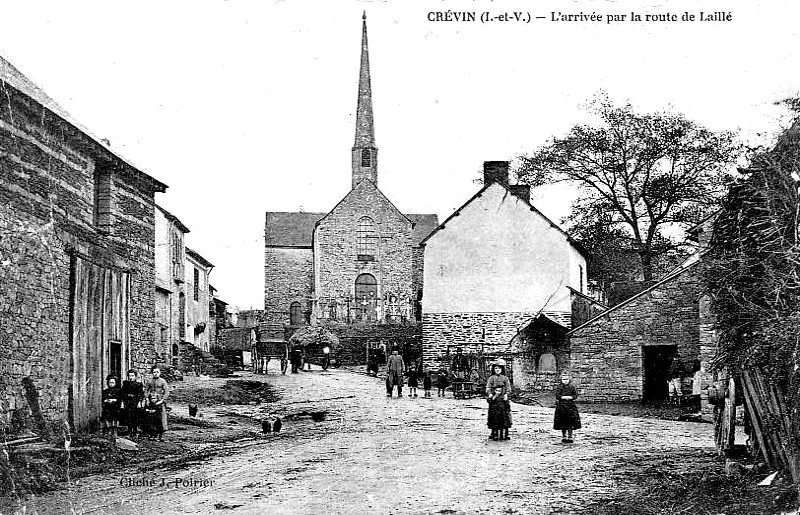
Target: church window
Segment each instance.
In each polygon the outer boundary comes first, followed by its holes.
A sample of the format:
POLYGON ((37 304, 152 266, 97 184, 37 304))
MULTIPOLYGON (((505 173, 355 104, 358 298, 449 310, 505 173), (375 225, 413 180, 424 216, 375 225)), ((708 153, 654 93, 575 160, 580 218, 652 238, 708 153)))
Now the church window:
POLYGON ((376 252, 376 236, 373 222, 371 218, 367 217, 363 217, 358 221, 357 234, 357 252, 359 260, 373 260, 376 252))
POLYGON ((361 166, 364 167, 370 167, 371 165, 371 154, 370 149, 362 149, 361 154, 361 166))
POLYGON ((293 302, 290 306, 290 325, 302 325, 302 319, 301 304, 298 302, 293 302))
POLYGON ((374 276, 370 274, 360 274, 357 278, 355 284, 356 319, 362 321, 375 321, 377 318, 377 282, 374 276))

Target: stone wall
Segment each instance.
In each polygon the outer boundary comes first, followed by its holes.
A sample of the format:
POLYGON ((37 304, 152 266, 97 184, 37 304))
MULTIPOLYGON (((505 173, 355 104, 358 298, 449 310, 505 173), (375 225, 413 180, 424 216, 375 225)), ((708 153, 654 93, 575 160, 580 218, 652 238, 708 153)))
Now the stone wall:
POLYGON ((5 430, 20 431, 19 422, 28 420, 29 410, 21 382, 26 376, 34 382, 45 419, 58 434, 62 434, 68 413, 69 390, 72 383, 70 342, 71 254, 75 253, 104 266, 113 266, 130 271, 129 338, 131 365, 138 368, 148 367, 154 360, 154 191, 162 188, 112 156, 105 148, 6 83, 0 110, 0 292, 0 425, 5 430), (103 180, 102 210, 103 224, 96 224, 95 190, 103 180))
POLYGON ((438 367, 446 355, 449 346, 462 346, 465 352, 479 352, 482 348, 485 353, 494 353, 517 352, 512 348, 511 341, 517 334, 536 314, 532 312, 524 313, 504 312, 500 313, 423 313, 422 332, 423 357, 425 366, 438 367))
POLYGON ((262 322, 269 324, 290 324, 290 305, 294 302, 299 302, 303 310, 307 310, 312 301, 313 271, 313 256, 311 248, 283 248, 267 247, 265 253, 265 308, 262 322))
POLYGON ((367 347, 376 348, 383 342, 387 350, 395 347, 402 348, 408 345, 419 345, 422 330, 419 325, 384 325, 380 326, 365 324, 355 325, 331 325, 325 326, 336 334, 340 342, 335 358, 340 365, 366 365, 367 347))
POLYGON ((375 277, 378 287, 377 299, 382 299, 390 295, 397 295, 400 305, 407 306, 413 302, 412 281, 412 222, 400 213, 370 181, 362 181, 325 217, 319 221, 314 234, 314 268, 315 294, 318 299, 342 299, 354 294, 356 277, 365 272, 375 277), (373 220, 376 239, 374 259, 359 261, 356 236, 359 219, 366 216, 373 220))
POLYGON ((690 368, 693 361, 701 358, 699 301, 702 289, 698 274, 699 266, 692 266, 676 276, 657 284, 650 290, 618 306, 605 315, 577 329, 568 335, 570 343, 570 369, 582 399, 591 402, 617 402, 641 400, 643 391, 643 346, 664 345, 675 345, 677 349, 676 359, 680 359, 686 369, 690 368))

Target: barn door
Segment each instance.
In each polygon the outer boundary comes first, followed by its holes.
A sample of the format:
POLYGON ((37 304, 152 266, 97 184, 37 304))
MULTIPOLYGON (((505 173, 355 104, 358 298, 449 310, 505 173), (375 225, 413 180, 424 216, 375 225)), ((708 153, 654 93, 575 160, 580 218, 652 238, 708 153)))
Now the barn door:
POLYGON ((72 363, 71 418, 74 430, 86 430, 95 426, 101 414, 101 397, 106 375, 113 373, 119 377, 128 362, 128 273, 104 268, 79 257, 73 257, 74 286, 71 299, 72 315, 71 356, 72 363))

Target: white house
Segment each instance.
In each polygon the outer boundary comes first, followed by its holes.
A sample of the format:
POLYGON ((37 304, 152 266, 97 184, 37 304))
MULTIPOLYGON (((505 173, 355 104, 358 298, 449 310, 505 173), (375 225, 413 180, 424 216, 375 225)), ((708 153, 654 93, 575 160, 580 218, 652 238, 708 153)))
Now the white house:
POLYGON ((459 346, 467 353, 503 354, 516 352, 512 340, 540 314, 567 330, 571 324, 573 291, 584 292, 586 288, 586 259, 581 249, 566 233, 531 204, 529 185, 508 185, 508 162, 494 161, 484 163, 484 186, 424 240, 424 295, 422 299, 423 353, 426 365, 439 365, 459 346))

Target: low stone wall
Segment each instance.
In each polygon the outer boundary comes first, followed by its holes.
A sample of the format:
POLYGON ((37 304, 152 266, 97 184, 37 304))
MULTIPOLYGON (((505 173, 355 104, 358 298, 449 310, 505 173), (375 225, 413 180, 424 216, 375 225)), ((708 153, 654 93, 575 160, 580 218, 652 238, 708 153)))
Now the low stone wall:
POLYGON ((340 344, 336 350, 335 358, 340 365, 367 365, 367 348, 377 348, 382 342, 388 351, 394 347, 402 349, 420 345, 421 329, 419 325, 372 325, 362 324, 355 325, 334 324, 325 326, 337 335, 340 344))

